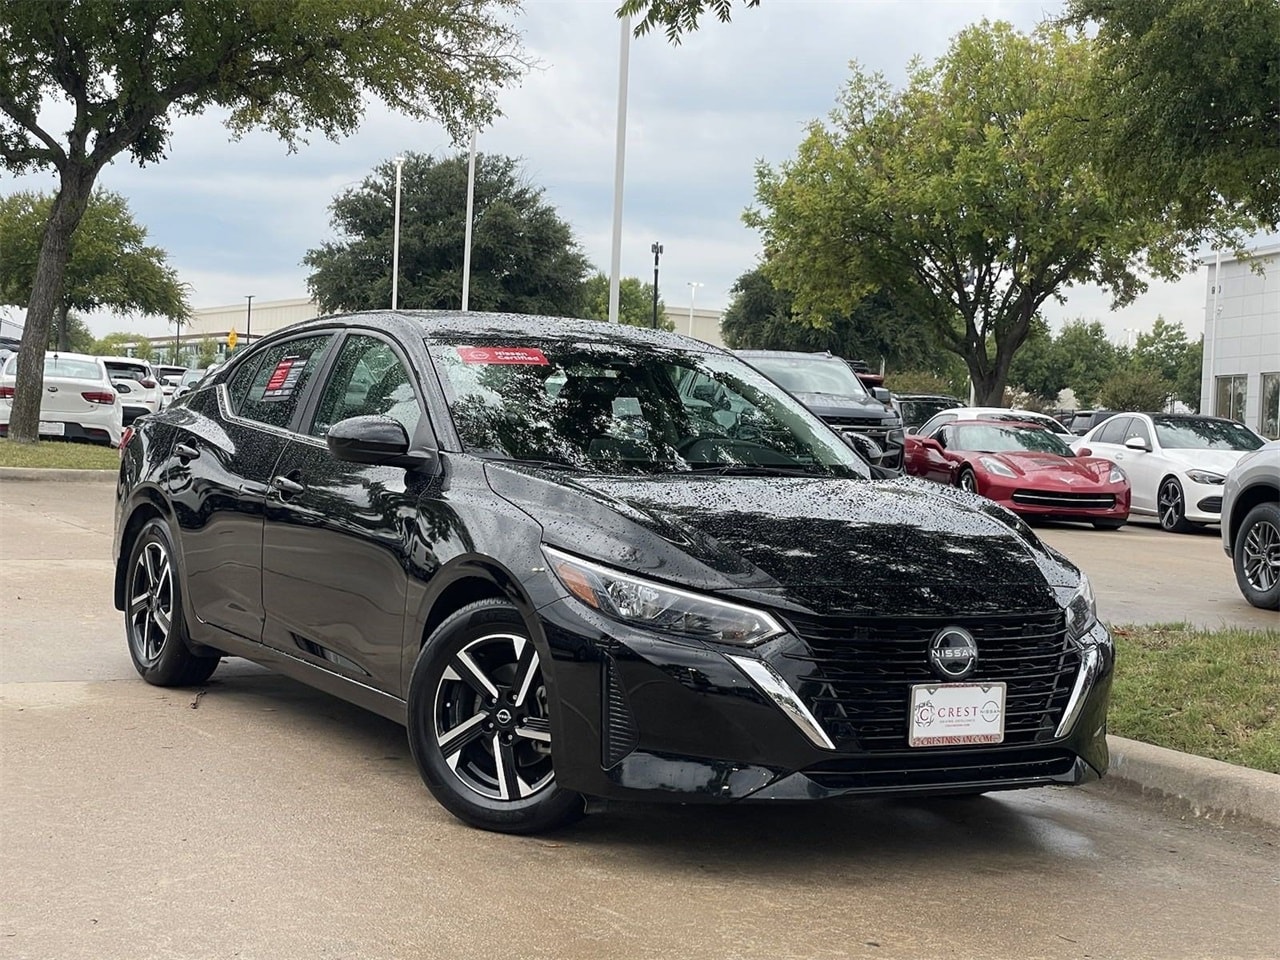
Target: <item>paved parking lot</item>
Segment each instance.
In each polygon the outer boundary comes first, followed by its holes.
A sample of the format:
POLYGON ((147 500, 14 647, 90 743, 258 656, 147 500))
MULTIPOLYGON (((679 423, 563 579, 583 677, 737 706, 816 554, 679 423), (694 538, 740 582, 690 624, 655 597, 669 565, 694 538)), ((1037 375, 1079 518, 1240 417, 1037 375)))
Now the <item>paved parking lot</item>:
MULTIPOLYGON (((1279 836, 1176 817, 1105 784, 953 801, 865 801, 795 808, 614 807, 550 838, 519 839, 472 831, 448 818, 419 784, 400 727, 242 662, 225 663, 205 691, 163 691, 138 681, 127 658, 118 615, 110 606, 111 485, 9 483, 0 488, 0 537, 6 582, 0 644, 0 956, 20 958, 557 957, 1273 957, 1280 934, 1279 836)), ((1214 537, 1171 537, 1136 526, 1116 534, 1048 527, 1041 535, 1091 570, 1109 619, 1188 619, 1268 624, 1227 588, 1231 571, 1214 537), (1172 573, 1199 569, 1198 602, 1172 573), (1167 607, 1144 595, 1159 589, 1173 598, 1167 607)))

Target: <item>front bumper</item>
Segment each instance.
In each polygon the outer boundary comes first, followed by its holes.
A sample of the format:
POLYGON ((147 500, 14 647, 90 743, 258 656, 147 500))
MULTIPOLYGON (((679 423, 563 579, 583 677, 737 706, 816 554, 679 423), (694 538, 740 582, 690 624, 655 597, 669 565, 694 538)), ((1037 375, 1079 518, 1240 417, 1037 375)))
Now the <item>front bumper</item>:
POLYGON ((1220 523, 1223 513, 1224 484, 1201 484, 1184 477, 1182 481, 1184 496, 1184 514, 1187 521, 1202 523, 1220 523))
POLYGON ((796 633, 784 634, 751 651, 670 640, 613 623, 567 598, 540 609, 540 626, 552 653, 551 681, 558 704, 553 723, 553 754, 558 783, 591 796, 616 799, 714 802, 811 799, 866 794, 938 794, 1080 783, 1100 777, 1107 769, 1106 714, 1113 665, 1112 640, 1100 624, 1088 636, 1093 662, 1081 654, 1062 675, 1053 708, 1041 721, 1042 728, 1006 732, 1006 744, 912 749, 892 734, 867 734, 876 726, 842 718, 824 697, 822 650, 796 633), (821 729, 818 737, 781 697, 733 661, 735 657, 759 662, 780 679, 821 729))

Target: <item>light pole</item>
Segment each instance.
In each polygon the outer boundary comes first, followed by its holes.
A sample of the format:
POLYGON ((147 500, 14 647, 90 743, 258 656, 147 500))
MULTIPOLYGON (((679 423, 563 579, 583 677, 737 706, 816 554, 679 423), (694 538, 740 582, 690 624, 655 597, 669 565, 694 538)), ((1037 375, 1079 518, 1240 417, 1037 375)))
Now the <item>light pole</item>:
POLYGON ((397 155, 393 161, 395 165, 394 223, 393 230, 393 257, 392 280, 391 309, 396 311, 398 300, 398 271, 400 220, 402 170, 405 158, 401 155, 397 155))
POLYGON ((691 281, 686 283, 690 289, 689 327, 688 334, 692 337, 694 333, 694 306, 696 295, 696 290, 705 284, 691 281))
POLYGON ((620 22, 621 32, 620 43, 616 128, 613 214, 608 318, 610 323, 619 322, 620 296, 621 230, 622 220, 628 73, 629 69, 629 45, 631 26, 629 17, 621 17, 620 22))
POLYGON ((655 241, 651 246, 651 250, 654 255, 654 272, 653 295, 652 320, 652 327, 656 330, 658 326, 659 276, 659 259, 663 251, 663 247, 661 243, 655 241))
POLYGON ((245 343, 247 347, 250 341, 251 329, 251 311, 252 301, 255 295, 246 295, 247 305, 246 324, 245 343))
POLYGON ((469 306, 469 287, 471 263, 473 213, 476 157, 476 132, 473 128, 471 133, 468 172, 466 203, 466 215, 461 310, 467 313, 469 306))

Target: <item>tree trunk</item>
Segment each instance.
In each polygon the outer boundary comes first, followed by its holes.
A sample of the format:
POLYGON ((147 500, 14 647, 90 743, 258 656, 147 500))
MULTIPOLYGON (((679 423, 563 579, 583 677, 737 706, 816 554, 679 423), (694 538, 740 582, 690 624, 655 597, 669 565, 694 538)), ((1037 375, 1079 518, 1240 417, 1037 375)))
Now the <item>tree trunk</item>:
POLYGON ((42 241, 32 290, 28 306, 18 363, 8 434, 14 441, 31 444, 38 440, 39 413, 43 392, 44 357, 55 315, 63 299, 63 285, 70 254, 70 241, 87 207, 97 170, 81 166, 69 166, 62 171, 60 188, 54 201, 42 241))
POLYGON ((70 352, 69 329, 68 325, 69 315, 69 307, 64 301, 57 307, 58 352, 70 352))

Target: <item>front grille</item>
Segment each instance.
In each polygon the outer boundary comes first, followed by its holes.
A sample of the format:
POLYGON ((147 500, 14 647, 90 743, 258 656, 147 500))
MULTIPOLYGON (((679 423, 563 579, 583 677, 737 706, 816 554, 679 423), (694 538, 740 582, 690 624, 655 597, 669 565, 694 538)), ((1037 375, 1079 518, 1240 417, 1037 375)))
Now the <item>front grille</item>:
MULTIPOLYGON (((974 636, 979 655, 976 670, 962 682, 1001 681, 1007 683, 1004 746, 1029 745, 1051 740, 1067 703, 1079 664, 1078 652, 1067 642, 1063 612, 1053 612, 952 617, 852 618, 789 616, 792 626, 809 647, 809 653, 788 653, 787 657, 812 664, 809 674, 802 674, 798 693, 839 748, 879 752, 908 750, 908 711, 912 684, 941 682, 928 665, 927 647, 939 628, 960 625, 974 636)), ((949 750, 983 749, 983 744, 949 750)))
POLYGON ((1018 490, 1013 493, 1011 500, 1015 503, 1031 506, 1048 507, 1064 509, 1112 509, 1115 505, 1115 496, 1089 493, 1047 492, 1028 490, 1018 490))
POLYGON ((878 428, 885 427, 884 432, 888 432, 884 418, 874 417, 876 418, 841 416, 832 416, 824 418, 828 424, 838 429, 843 427, 858 428, 878 428))
POLYGON ((943 755, 922 750, 906 755, 881 756, 829 761, 801 771, 811 779, 830 789, 869 789, 919 786, 938 787, 979 782, 1002 782, 1047 780, 1070 773, 1076 759, 1069 750, 1043 748, 999 750, 988 747, 984 752, 958 756, 949 752, 943 755))
POLYGON ((1208 513, 1221 513, 1223 499, 1220 495, 1213 497, 1206 497, 1198 502, 1197 506, 1200 511, 1208 513))

